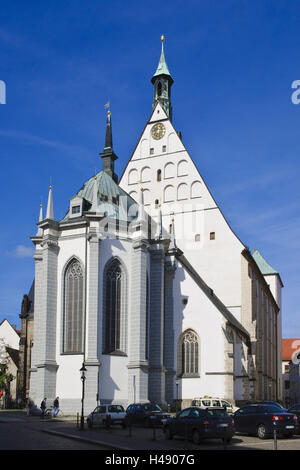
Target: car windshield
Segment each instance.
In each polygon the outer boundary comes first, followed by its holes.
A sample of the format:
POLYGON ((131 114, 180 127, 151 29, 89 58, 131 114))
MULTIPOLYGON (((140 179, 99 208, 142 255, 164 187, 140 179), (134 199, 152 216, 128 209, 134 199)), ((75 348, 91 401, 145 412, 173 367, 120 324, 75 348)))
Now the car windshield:
POLYGON ((122 405, 112 405, 108 407, 108 411, 111 412, 117 413, 122 412, 124 412, 124 409, 122 405))
POLYGON ((158 405, 154 404, 149 404, 148 406, 148 404, 143 406, 144 410, 149 411, 162 411, 162 410, 158 405))
POLYGON ((208 408, 207 413, 213 416, 220 416, 218 417, 225 416, 223 417, 227 416, 227 414, 225 410, 223 409, 209 409, 208 408))

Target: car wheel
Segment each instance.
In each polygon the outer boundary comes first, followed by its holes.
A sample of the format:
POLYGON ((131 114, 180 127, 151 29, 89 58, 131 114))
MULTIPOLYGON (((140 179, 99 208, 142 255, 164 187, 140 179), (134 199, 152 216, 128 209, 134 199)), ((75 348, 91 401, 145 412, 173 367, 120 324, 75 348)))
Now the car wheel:
POLYGON ((257 436, 261 439, 266 439, 267 435, 267 431, 265 426, 264 424, 260 424, 259 426, 258 424, 257 432, 257 436))
POLYGON ((169 426, 168 425, 165 429, 165 436, 167 440, 171 440, 173 437, 173 435, 169 426))
POLYGON ((192 440, 194 444, 199 445, 201 441, 201 439, 199 431, 196 428, 193 432, 192 436, 192 440))

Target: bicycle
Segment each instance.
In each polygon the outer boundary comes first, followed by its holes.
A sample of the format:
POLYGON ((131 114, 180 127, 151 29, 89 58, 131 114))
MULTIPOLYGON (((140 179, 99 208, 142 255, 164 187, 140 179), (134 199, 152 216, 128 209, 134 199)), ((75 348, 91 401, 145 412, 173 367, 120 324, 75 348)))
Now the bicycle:
POLYGON ((62 410, 59 408, 54 417, 54 414, 53 416, 54 407, 52 406, 51 405, 49 409, 48 407, 45 412, 44 416, 48 418, 56 418, 57 416, 62 417, 63 415, 62 410))

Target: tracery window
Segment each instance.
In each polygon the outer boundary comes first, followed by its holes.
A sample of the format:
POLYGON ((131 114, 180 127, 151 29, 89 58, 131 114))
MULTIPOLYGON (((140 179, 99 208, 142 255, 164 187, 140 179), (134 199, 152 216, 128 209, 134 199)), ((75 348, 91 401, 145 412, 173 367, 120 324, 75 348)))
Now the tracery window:
POLYGON ((179 342, 178 355, 178 375, 185 377, 199 377, 199 339, 197 334, 192 330, 187 330, 182 334, 179 342))
POLYGON ((65 272, 64 281, 64 300, 63 343, 63 353, 83 353, 84 318, 84 292, 83 285, 84 279, 82 266, 78 260, 74 259, 70 261, 70 262, 65 272))
POLYGON ((104 353, 111 353, 126 352, 127 322, 126 299, 126 275, 122 268, 121 263, 115 258, 106 269, 104 279, 104 329, 103 327, 104 335, 104 353))

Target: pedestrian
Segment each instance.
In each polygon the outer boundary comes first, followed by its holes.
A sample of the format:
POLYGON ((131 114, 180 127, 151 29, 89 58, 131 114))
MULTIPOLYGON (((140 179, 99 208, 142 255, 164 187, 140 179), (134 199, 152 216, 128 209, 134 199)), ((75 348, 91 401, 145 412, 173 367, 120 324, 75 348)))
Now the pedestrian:
POLYGON ((45 415, 46 408, 47 404, 46 406, 47 397, 45 397, 42 401, 40 407, 42 412, 41 414, 41 418, 43 419, 45 415))
POLYGON ((27 400, 26 404, 26 408, 27 416, 31 415, 30 414, 31 409, 33 405, 33 403, 30 397, 28 397, 27 400))
POLYGON ((55 417, 57 416, 59 409, 59 397, 56 397, 53 403, 53 411, 52 416, 55 417))

